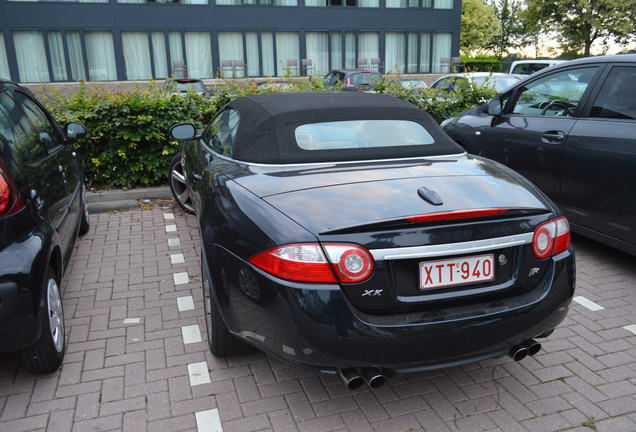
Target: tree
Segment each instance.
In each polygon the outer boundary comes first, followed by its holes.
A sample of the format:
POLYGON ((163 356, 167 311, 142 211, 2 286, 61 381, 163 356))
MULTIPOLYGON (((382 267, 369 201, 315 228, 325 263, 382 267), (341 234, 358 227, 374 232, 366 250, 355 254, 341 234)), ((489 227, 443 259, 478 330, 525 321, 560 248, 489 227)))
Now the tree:
POLYGON ((493 4, 495 15, 499 23, 500 30, 492 39, 490 46, 493 50, 495 55, 500 59, 507 53, 509 49, 523 46, 528 44, 527 30, 522 17, 523 10, 521 3, 515 0, 496 0, 493 4))
POLYGON ((483 2, 483 0, 463 0, 462 5, 461 33, 460 46, 463 55, 470 55, 474 52, 489 48, 494 36, 499 32, 500 26, 494 11, 494 7, 483 2))
POLYGON ((620 43, 626 43, 636 39, 636 0, 527 0, 528 6, 527 20, 531 23, 538 22, 546 33, 554 32, 561 47, 565 51, 582 51, 585 56, 589 56, 592 44, 599 39, 613 38, 620 43))

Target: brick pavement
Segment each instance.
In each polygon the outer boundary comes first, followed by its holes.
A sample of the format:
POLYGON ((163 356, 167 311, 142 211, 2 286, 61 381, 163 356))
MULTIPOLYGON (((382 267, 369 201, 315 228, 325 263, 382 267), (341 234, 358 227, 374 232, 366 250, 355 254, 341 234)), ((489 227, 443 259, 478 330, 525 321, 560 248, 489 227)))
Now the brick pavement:
POLYGON ((397 431, 401 432, 430 431, 636 431, 636 335, 624 327, 636 324, 636 272, 634 258, 588 240, 576 237, 578 294, 604 308, 595 312, 575 302, 567 319, 552 336, 542 341, 544 349, 536 356, 516 363, 507 358, 484 361, 459 367, 392 378, 383 388, 372 391, 366 388, 349 393, 336 377, 316 375, 287 365, 257 352, 224 360, 215 358, 208 352, 201 299, 198 234, 194 218, 170 207, 91 216, 91 232, 80 240, 63 285, 68 348, 62 369, 51 376, 34 377, 20 369, 16 354, 0 355, 0 432, 37 431, 221 431, 397 431), (175 214, 174 219, 165 219, 165 214, 175 214))

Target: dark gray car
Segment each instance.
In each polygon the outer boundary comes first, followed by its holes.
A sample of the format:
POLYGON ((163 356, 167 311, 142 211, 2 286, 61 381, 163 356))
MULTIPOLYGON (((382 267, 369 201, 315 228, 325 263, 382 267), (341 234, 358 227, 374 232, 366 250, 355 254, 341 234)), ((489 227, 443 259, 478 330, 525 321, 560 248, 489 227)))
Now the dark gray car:
POLYGON ((499 95, 488 103, 467 111, 455 118, 443 122, 444 130, 468 151, 502 162, 529 179, 558 203, 577 232, 636 255, 636 116, 636 55, 618 55, 586 58, 568 62, 540 71, 499 95))

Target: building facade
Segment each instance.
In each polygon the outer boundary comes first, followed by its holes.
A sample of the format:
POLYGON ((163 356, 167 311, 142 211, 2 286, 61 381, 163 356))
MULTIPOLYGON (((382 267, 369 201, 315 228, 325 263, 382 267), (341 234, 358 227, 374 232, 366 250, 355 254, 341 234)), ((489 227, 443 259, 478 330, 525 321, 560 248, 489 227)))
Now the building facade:
POLYGON ((449 71, 453 56, 458 56, 461 12, 461 0, 118 0, 28 1, 0 0, 0 77, 22 82, 106 81, 159 79, 173 76, 189 78, 291 76, 323 74, 334 68, 363 68, 396 73, 443 73, 449 71))

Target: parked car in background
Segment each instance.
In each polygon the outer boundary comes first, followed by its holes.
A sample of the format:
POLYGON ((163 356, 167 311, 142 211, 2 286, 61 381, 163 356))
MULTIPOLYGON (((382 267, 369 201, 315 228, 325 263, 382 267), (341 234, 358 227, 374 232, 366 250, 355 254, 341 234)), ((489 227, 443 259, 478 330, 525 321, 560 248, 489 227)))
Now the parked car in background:
POLYGON ((532 338, 548 335, 564 318, 574 290, 574 262, 567 221, 546 197, 515 172, 487 159, 469 155, 447 137, 431 117, 411 104, 387 95, 321 91, 254 95, 228 102, 200 135, 190 122, 171 127, 171 137, 180 141, 185 174, 200 230, 204 308, 211 351, 216 356, 227 356, 249 344, 293 364, 322 373, 339 375, 350 389, 367 383, 371 388, 381 386, 387 375, 444 367, 510 354, 516 361, 536 353, 541 345, 532 338))
POLYGON ((437 79, 431 86, 431 88, 450 93, 457 91, 462 85, 466 85, 470 82, 479 87, 486 86, 490 87, 499 92, 513 85, 521 80, 520 76, 501 73, 483 72, 469 72, 465 73, 448 74, 437 79))
POLYGON ((422 90, 428 88, 428 84, 424 80, 415 78, 410 78, 402 76, 399 80, 402 87, 406 89, 415 90, 422 90))
POLYGON ((172 95, 179 95, 179 96, 187 94, 189 92, 193 92, 200 95, 211 95, 212 91, 206 87, 202 80, 198 79, 167 79, 164 84, 164 90, 172 95))
POLYGON ((570 61, 536 73, 498 96, 487 104, 467 111, 455 118, 444 121, 444 130, 470 152, 502 162, 529 179, 561 207, 572 224, 575 231, 633 254, 636 254, 636 151, 636 54, 588 58, 570 61))
POLYGON ((82 167, 76 152, 67 144, 85 135, 86 129, 79 123, 69 123, 62 131, 51 116, 28 90, 10 82, 0 80, 0 352, 22 350, 22 365, 31 372, 42 373, 52 372, 60 366, 65 352, 65 336, 62 300, 60 287, 64 272, 71 257, 77 235, 87 233, 89 226, 82 167))
POLYGON ((382 76, 380 73, 372 71, 360 69, 337 69, 329 72, 324 78, 325 88, 336 88, 341 85, 344 90, 373 90, 381 80, 382 76))
POLYGON ((561 64, 567 60, 546 60, 536 59, 534 60, 523 60, 513 61, 510 68, 510 73, 513 74, 526 75, 530 75, 534 73, 554 65, 561 64))

